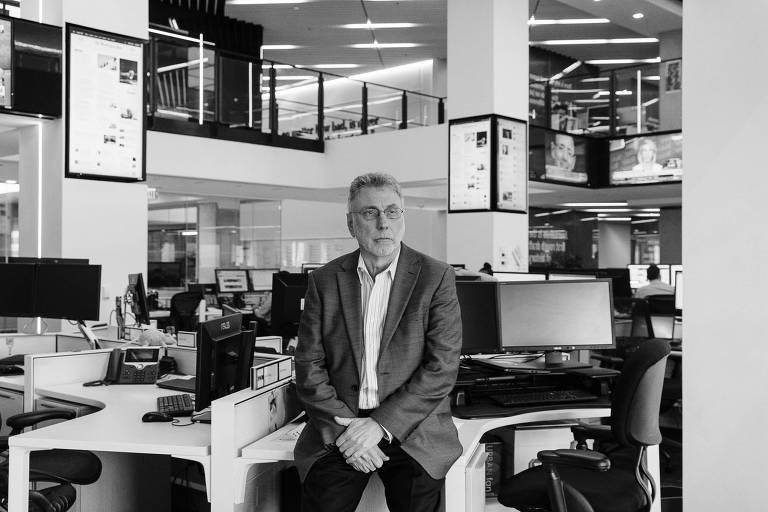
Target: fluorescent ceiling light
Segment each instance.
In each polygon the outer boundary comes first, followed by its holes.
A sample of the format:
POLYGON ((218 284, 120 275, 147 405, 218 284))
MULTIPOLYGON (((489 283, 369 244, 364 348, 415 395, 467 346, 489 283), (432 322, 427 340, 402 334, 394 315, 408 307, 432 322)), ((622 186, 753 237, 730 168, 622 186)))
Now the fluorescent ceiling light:
POLYGON ((298 65, 295 67, 302 68, 325 69, 348 69, 357 68, 361 66, 360 64, 342 63, 337 64, 322 64, 302 65, 298 65))
POLYGON ((0 194, 15 193, 19 192, 20 188, 19 184, 5 183, 0 183, 0 194))
POLYGON ((588 94, 586 93, 593 94, 595 93, 606 92, 602 89, 552 89, 551 92, 554 93, 563 94, 572 93, 576 94, 581 93, 588 94))
POLYGON ((560 72, 552 76, 549 80, 558 80, 567 74, 578 68, 578 67, 582 65, 582 61, 578 60, 565 68, 560 72))
POLYGON ((292 69, 294 66, 289 65, 285 64, 273 64, 275 65, 269 64, 262 64, 262 69, 268 69, 272 67, 276 69, 292 69))
POLYGON ((580 81, 584 82, 599 82, 608 81, 611 79, 608 77, 594 77, 590 78, 585 78, 580 81))
POLYGON ((646 223, 657 222, 657 220, 655 219, 645 219, 643 220, 637 220, 631 221, 631 224, 641 224, 646 223))
POLYGON ((16 181, 18 180, 8 179, 4 181, 6 182, 4 183, 9 184, 15 184, 19 183, 16 181))
POLYGON ((529 45, 587 45, 610 44, 629 44, 652 43, 658 43, 658 38, 617 38, 615 39, 579 39, 530 41, 529 45))
POLYGON ((597 219, 600 221, 607 221, 624 222, 628 222, 632 220, 631 217, 608 217, 602 218, 602 217, 597 219))
POLYGON ((262 45, 261 48, 263 50, 288 50, 302 48, 298 45, 286 44, 273 44, 271 45, 262 45))
POLYGON ((660 217, 660 213, 637 213, 632 216, 639 217, 653 217, 657 218, 660 217))
POLYGON ((644 14, 641 12, 637 12, 632 15, 632 17, 635 19, 640 19, 644 18, 644 14))
POLYGON ((609 207, 613 206, 616 207, 627 206, 628 202, 583 202, 574 202, 572 203, 562 203, 561 206, 568 207, 574 207, 578 208, 585 207, 609 207))
POLYGON ((399 28, 411 28, 415 27, 420 26, 419 24, 407 22, 393 22, 377 23, 373 23, 369 21, 368 23, 360 23, 348 24, 340 25, 341 28, 354 29, 376 29, 399 28))
MULTIPOLYGON (((614 93, 618 96, 624 96, 633 95, 632 91, 628 90, 624 89, 626 90, 618 90, 614 93)), ((610 95, 610 91, 600 90, 600 91, 596 93, 594 97, 596 98, 600 96, 608 96, 610 95)))
POLYGON ((660 63, 660 57, 649 59, 605 59, 589 60, 585 63, 598 65, 603 64, 621 64, 644 63, 660 63))
MULTIPOLYGON (((274 78, 279 81, 298 80, 305 80, 317 78, 315 76, 307 75, 281 75, 274 78)), ((262 76, 262 81, 267 81, 271 78, 268 76, 262 76)))
POLYGON ((608 23, 611 21, 607 18, 603 18, 559 19, 536 19, 532 17, 527 23, 532 26, 543 25, 559 25, 582 24, 597 24, 608 23))
POLYGON ((589 208, 582 211, 593 213, 602 213, 600 212, 609 213, 625 213, 633 210, 629 208, 589 208))
POLYGON ((256 5, 279 4, 289 4, 306 3, 311 0, 228 0, 225 2, 229 5, 256 5))
POLYGON ((196 236, 198 233, 198 231, 194 230, 189 230, 187 231, 181 231, 181 236, 196 236))
POLYGON ((643 103, 642 104, 643 107, 647 107, 656 103, 659 101, 659 98, 653 98, 643 103))
POLYGON ((572 100, 576 103, 607 103, 610 101, 607 99, 575 99, 577 100, 572 100))
POLYGON ((599 218, 595 217, 588 217, 580 219, 583 222, 596 220, 599 218))
POLYGON ((380 48, 409 48, 421 46, 420 44, 414 43, 381 43, 375 42, 373 43, 355 44, 349 45, 350 47, 363 49, 380 48))
POLYGON ((644 76, 643 79, 648 80, 654 81, 658 81, 660 80, 660 76, 658 75, 651 75, 649 76, 644 76))

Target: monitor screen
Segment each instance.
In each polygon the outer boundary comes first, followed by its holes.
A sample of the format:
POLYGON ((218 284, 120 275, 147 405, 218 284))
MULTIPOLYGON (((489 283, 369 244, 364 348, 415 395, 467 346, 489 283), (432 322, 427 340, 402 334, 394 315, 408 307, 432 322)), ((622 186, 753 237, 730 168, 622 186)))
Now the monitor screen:
POLYGON ((613 309, 610 279, 580 281, 550 281, 519 283, 500 283, 498 296, 499 306, 501 344, 504 351, 598 349, 610 348, 615 345, 613 326, 613 309))
POLYGON ((140 273, 128 274, 128 287, 127 292, 130 292, 132 296, 132 309, 136 322, 136 323, 148 325, 150 322, 146 291, 144 284, 143 275, 140 273))
POLYGON ((609 184, 613 186, 673 182, 678 182, 682 180, 682 147, 683 137, 681 132, 673 132, 653 135, 614 139, 610 140, 609 149, 609 184))
POLYGON ((676 284, 676 276, 677 272, 682 272, 683 270, 683 266, 681 265, 670 265, 670 273, 671 281, 669 284, 674 287, 676 284))
POLYGON ((675 309, 682 312, 683 306, 683 272, 677 270, 675 278, 675 292, 674 297, 675 305, 675 309))
POLYGON ((11 81, 13 87, 12 96, 13 110, 57 117, 62 114, 62 29, 59 27, 16 18, 13 22, 13 78, 8 77, 9 69, 3 65, 6 91, 11 92, 11 81))
POLYGON ((502 282, 532 281, 539 281, 546 280, 546 274, 512 272, 498 271, 494 271, 493 276, 497 281, 502 282))
POLYGON ((35 317, 34 294, 34 287, 30 284, 35 282, 36 274, 36 265, 29 263, 0 263, 0 283, 2 283, 2 291, 0 295, 0 317, 35 317))
POLYGON ((594 274, 578 273, 571 274, 569 273, 548 273, 548 280, 554 281, 557 280, 592 280, 597 278, 594 274))
POLYGON ((497 353, 502 349, 499 340, 497 312, 497 284, 489 281, 456 281, 456 287, 457 295, 461 311, 462 327, 462 354, 497 353))
POLYGON ((273 334, 288 337, 297 336, 301 313, 304 308, 304 298, 306 294, 309 274, 280 272, 273 274, 272 291, 271 325, 273 334))
POLYGON ((183 261, 164 262, 156 261, 149 261, 147 264, 147 271, 148 273, 147 284, 150 288, 179 287, 183 286, 183 261))
POLYGON ((627 298, 632 297, 632 289, 630 283, 630 275, 629 270, 626 268, 608 268, 598 269, 597 276, 601 278, 610 278, 612 281, 612 286, 614 299, 619 298, 627 298))
MULTIPOLYGON (((627 266, 630 276, 630 285, 633 290, 648 285, 649 283, 647 279, 647 270, 650 265, 646 264, 631 264, 627 266)), ((667 284, 670 284, 670 265, 659 264, 658 267, 660 271, 660 277, 661 281, 667 284)))
POLYGON ((239 293, 249 291, 247 270, 243 269, 215 269, 215 275, 217 287, 219 293, 239 293))
POLYGON ((195 410, 200 411, 211 405, 211 401, 248 387, 250 378, 250 369, 252 365, 255 339, 253 331, 242 331, 242 314, 232 314, 201 323, 198 329, 198 339, 196 371, 195 410))
POLYGON ((531 126, 529 130, 529 178, 534 181, 555 182, 584 185, 589 184, 589 178, 587 170, 588 148, 588 138, 566 133, 553 131, 542 127, 531 126))
POLYGON ((55 264, 39 263, 37 267, 37 277, 35 281, 36 316, 47 318, 56 318, 74 320, 99 320, 101 284, 101 265, 55 264))
POLYGON ((250 283, 250 291, 259 291, 270 290, 272 285, 272 274, 279 272, 279 269, 251 269, 247 270, 250 283))

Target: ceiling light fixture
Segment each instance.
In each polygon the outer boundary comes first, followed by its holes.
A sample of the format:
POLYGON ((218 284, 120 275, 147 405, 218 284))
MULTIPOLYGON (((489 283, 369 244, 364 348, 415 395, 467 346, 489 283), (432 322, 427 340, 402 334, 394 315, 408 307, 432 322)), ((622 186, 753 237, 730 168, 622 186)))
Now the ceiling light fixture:
POLYGON ((584 61, 588 64, 594 64, 598 65, 605 64, 622 64, 645 63, 658 63, 661 61, 660 57, 649 59, 601 59, 584 61))
POLYGON ((635 19, 640 19, 644 18, 644 14, 641 12, 637 12, 632 15, 632 17, 635 19))
POLYGON ((558 19, 536 19, 532 16, 527 23, 531 26, 546 25, 559 25, 582 24, 597 24, 608 23, 611 21, 606 18, 602 18, 558 19))
POLYGON ((582 61, 578 60, 565 68, 560 72, 554 75, 550 79, 550 81, 554 80, 558 80, 567 74, 573 71, 582 65, 582 61))
POLYGON ((580 221, 584 222, 589 221, 597 220, 599 218, 595 217, 588 217, 580 219, 580 221))
POLYGON ((348 69, 357 68, 361 66, 360 64, 341 63, 339 64, 325 64, 303 65, 299 65, 296 67, 302 68, 325 69, 348 69))
POLYGON ((379 43, 375 40, 373 43, 353 44, 348 46, 355 48, 366 49, 387 48, 409 48, 421 46, 421 44, 413 43, 379 43))
POLYGON ((228 0, 225 2, 229 5, 257 5, 280 4, 289 4, 306 3, 311 0, 228 0))
POLYGON ((631 217, 607 217, 603 218, 598 218, 599 221, 605 221, 624 222, 629 222, 632 220, 631 217))
POLYGON ((298 49, 302 47, 298 45, 286 44, 272 44, 270 45, 262 45, 261 48, 263 50, 285 50, 298 49))
MULTIPOLYGON (((316 78, 315 76, 309 75, 281 75, 274 78, 279 81, 300 80, 307 80, 316 78)), ((271 78, 268 76, 262 76, 262 81, 267 81, 271 78)))
POLYGON ((656 38, 616 38, 612 39, 574 39, 554 40, 532 41, 529 42, 530 45, 587 45, 610 44, 632 44, 655 43, 660 41, 656 38))
POLYGON ((341 28, 352 29, 376 29, 399 28, 411 28, 420 26, 419 24, 407 22, 396 22, 374 23, 373 24, 369 19, 367 23, 360 23, 346 24, 340 25, 341 28))
POLYGON ((585 78, 580 81, 584 82, 601 82, 608 81, 611 79, 608 77, 594 77, 590 78, 585 78))
POLYGON ((561 206, 568 207, 574 207, 578 208, 585 207, 616 207, 627 206, 628 203, 625 201, 623 202, 582 202, 562 203, 561 206))
POLYGON ((631 221, 631 224, 641 224, 646 223, 659 222, 655 219, 645 219, 641 220, 637 220, 631 221))
POLYGON ((564 94, 572 94, 570 93, 577 94, 581 93, 588 94, 592 94, 602 92, 604 92, 604 89, 551 89, 551 93, 564 94))

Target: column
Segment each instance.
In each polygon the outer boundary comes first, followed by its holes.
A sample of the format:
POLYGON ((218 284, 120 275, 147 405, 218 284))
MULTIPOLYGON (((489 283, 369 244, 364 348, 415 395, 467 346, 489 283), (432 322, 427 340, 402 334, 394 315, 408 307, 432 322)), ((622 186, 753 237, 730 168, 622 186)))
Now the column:
MULTIPOLYGON (((660 130, 675 130, 681 128, 682 116, 681 112, 682 108, 682 91, 678 89, 667 90, 667 69, 669 65, 666 61, 659 66, 659 114, 660 130)), ((659 34, 659 52, 661 60, 665 61, 672 59, 679 59, 682 55, 682 30, 676 30, 674 31, 664 32, 659 34)))
MULTIPOLYGON (((64 141, 65 117, 55 120, 41 120, 39 124, 20 129, 19 168, 20 182, 24 184, 20 198, 20 255, 29 256, 87 258, 94 264, 102 265, 102 287, 101 320, 107 320, 114 305, 114 297, 124 293, 129 273, 142 272, 146 275, 147 263, 147 188, 145 183, 132 184, 64 178, 64 141)), ((47 0, 43 2, 23 2, 22 18, 62 26, 67 22, 134 37, 147 39, 148 17, 148 2, 102 0, 95 2, 84 0, 47 0)))
MULTIPOLYGON (((448 0, 447 41, 448 68, 447 73, 447 118, 452 119, 493 113, 526 120, 528 113, 528 35, 528 2, 501 0, 448 0)), ((470 270, 477 270, 488 260, 496 270, 528 271, 528 214, 492 212, 448 214, 447 223, 447 258, 452 263, 465 263, 470 270)))
POLYGON ((611 268, 624 267, 631 263, 631 228, 629 222, 598 221, 599 233, 599 243, 598 268, 611 268))
POLYGON ((768 40, 764 28, 768 5, 764 0, 742 0, 737 9, 723 10, 723 3, 715 0, 686 1, 683 23, 683 123, 686 173, 683 185, 683 261, 685 276, 684 319, 685 346, 684 395, 685 510, 761 510, 765 508, 765 435, 768 416, 764 391, 768 349, 765 340, 768 238, 763 208, 768 182, 765 166, 758 164, 766 142, 765 121, 768 116, 768 91, 765 86, 768 73, 762 65, 768 40))

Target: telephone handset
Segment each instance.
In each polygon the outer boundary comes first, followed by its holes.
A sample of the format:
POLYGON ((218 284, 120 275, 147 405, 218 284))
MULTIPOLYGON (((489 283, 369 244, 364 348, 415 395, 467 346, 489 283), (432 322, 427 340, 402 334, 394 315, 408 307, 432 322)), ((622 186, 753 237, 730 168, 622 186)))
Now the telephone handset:
POLYGON ((115 348, 110 355, 106 375, 103 381, 109 384, 154 384, 159 376, 160 347, 129 347, 127 348, 115 348))

